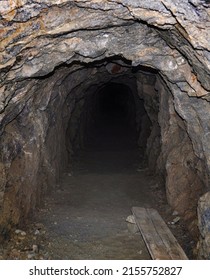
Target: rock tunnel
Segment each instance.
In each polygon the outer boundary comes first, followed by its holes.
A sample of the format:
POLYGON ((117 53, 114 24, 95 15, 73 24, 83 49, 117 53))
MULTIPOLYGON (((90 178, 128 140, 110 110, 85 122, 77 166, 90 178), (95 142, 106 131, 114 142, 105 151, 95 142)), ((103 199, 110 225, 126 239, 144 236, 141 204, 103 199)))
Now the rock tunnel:
MULTIPOLYGON (((210 70, 209 18, 210 12, 209 2, 199 0, 169 1, 137 1, 121 0, 117 1, 75 0, 38 1, 21 0, 21 1, 2 1, 0 9, 0 31, 1 35, 0 52, 0 120, 1 124, 0 129, 0 231, 2 236, 9 233, 15 226, 23 224, 34 215, 46 196, 57 187, 61 173, 69 169, 80 151, 87 147, 95 146, 97 136, 116 137, 116 149, 127 140, 132 141, 131 145, 137 145, 142 161, 154 173, 162 178, 168 204, 177 211, 196 240, 199 258, 210 259, 209 226, 210 198, 209 189, 210 149, 209 132, 210 110, 209 104, 210 82, 209 76, 210 70)), ((99 140, 103 146, 109 142, 99 140)))

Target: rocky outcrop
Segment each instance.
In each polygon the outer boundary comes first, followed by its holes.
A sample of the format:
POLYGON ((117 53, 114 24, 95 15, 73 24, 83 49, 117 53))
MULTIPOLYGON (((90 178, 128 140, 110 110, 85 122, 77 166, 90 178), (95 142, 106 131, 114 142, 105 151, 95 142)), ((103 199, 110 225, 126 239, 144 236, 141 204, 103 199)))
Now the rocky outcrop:
POLYGON ((198 222, 200 233, 200 237, 198 245, 198 250, 199 248, 198 254, 198 258, 201 259, 210 259, 210 218, 209 220, 210 214, 210 192, 206 192, 200 199, 198 205, 198 222))
POLYGON ((160 79, 156 84, 157 89, 160 94, 160 109, 158 117, 161 130, 161 152, 158 161, 158 167, 160 171, 166 179, 165 186, 166 184, 166 193, 169 204, 183 217, 188 224, 188 227, 193 235, 197 235, 197 223, 196 219, 197 203, 200 196, 205 188, 205 183, 203 175, 204 163, 196 155, 193 148, 192 142, 187 132, 186 125, 184 121, 177 113, 174 107, 173 100, 173 96, 168 91, 160 79))
MULTIPOLYGON (((209 188, 210 156, 209 126, 210 120, 209 104, 210 82, 210 45, 209 41, 210 23, 210 6, 207 0, 187 0, 177 1, 167 0, 135 1, 131 0, 105 1, 95 0, 87 1, 79 0, 71 1, 65 0, 45 1, 14 0, 16 1, 1 1, 0 14, 0 70, 0 131, 1 135, 0 148, 0 215, 1 232, 5 232, 9 227, 26 219, 34 209, 48 189, 54 187, 61 171, 68 163, 68 152, 72 153, 79 136, 79 131, 84 131, 79 125, 84 118, 83 111, 87 103, 82 101, 84 97, 95 92, 97 88, 115 79, 129 87, 134 95, 144 99, 145 109, 150 120, 141 111, 137 112, 138 127, 147 127, 146 123, 151 125, 151 133, 146 144, 140 140, 141 147, 147 147, 147 155, 152 168, 157 168, 166 179, 166 190, 169 203, 181 213, 190 224, 192 229, 196 227, 195 221, 197 201, 200 195, 209 188), (139 74, 147 71, 155 77, 156 83, 149 84, 147 74, 139 74), (70 140, 66 142, 66 134, 70 140)), ((143 130, 146 140, 150 131, 143 130)))

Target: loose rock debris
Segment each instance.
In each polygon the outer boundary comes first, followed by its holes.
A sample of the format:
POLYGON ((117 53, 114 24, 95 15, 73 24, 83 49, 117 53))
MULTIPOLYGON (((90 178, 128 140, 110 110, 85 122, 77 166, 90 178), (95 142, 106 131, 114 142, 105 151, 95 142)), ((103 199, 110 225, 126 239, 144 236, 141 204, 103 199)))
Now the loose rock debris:
POLYGON ((33 260, 38 260, 49 259, 46 230, 44 229, 44 225, 38 224, 33 224, 23 230, 17 229, 11 234, 9 239, 4 242, 0 249, 0 259, 5 260, 26 260, 28 259, 33 260))

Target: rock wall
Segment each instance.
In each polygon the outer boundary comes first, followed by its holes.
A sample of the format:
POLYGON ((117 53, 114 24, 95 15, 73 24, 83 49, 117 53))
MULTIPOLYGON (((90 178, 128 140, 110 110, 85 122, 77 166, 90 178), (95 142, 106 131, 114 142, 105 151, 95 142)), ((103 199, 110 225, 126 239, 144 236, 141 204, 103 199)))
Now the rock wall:
POLYGON ((210 214, 210 192, 206 192, 199 200, 198 207, 198 215, 199 219, 198 222, 200 233, 200 239, 198 243, 197 250, 198 248, 198 258, 201 259, 210 259, 210 222, 209 218, 210 214))
POLYGON ((197 203, 199 198, 205 190, 205 169, 203 161, 197 157, 193 148, 192 141, 187 132, 186 124, 176 111, 174 107, 174 101, 173 96, 160 79, 156 82, 156 87, 160 95, 160 108, 158 116, 159 122, 161 129, 161 152, 158 161, 157 167, 166 179, 166 193, 168 202, 185 220, 192 235, 195 236, 198 234, 197 221, 196 217, 197 213, 197 203))
MULTIPOLYGON (((157 169, 157 160, 160 154, 160 148, 161 150, 160 141, 160 128, 158 120, 158 115, 160 107, 159 106, 159 94, 155 88, 156 78, 156 74, 141 72, 137 73, 137 77, 138 93, 139 97, 144 100, 145 113, 142 117, 141 122, 143 128, 143 134, 147 133, 146 134, 145 140, 146 144, 146 150, 145 152, 146 160, 150 169, 154 171, 157 169)), ((142 138, 142 132, 139 136, 139 142, 142 138)))
MULTIPOLYGON (((55 186, 60 172, 66 165, 68 158, 67 149, 73 149, 65 142, 70 121, 82 118, 82 103, 78 103, 86 93, 118 76, 127 77, 130 88, 134 87, 131 81, 134 78, 138 80, 138 87, 144 88, 137 93, 143 96, 146 110, 152 124, 150 137, 147 142, 147 152, 150 165, 159 162, 159 168, 166 178, 166 189, 169 203, 190 219, 195 210, 198 197, 209 188, 210 160, 210 143, 209 139, 210 109, 209 101, 210 85, 210 63, 209 22, 210 10, 209 1, 199 0, 161 0, 144 1, 118 0, 96 1, 70 0, 40 1, 20 0, 16 1, 1 1, 0 12, 0 32, 1 36, 0 49, 0 168, 0 202, 1 214, 0 218, 1 232, 5 232, 12 225, 26 220, 46 191, 55 186), (139 66, 154 70, 158 80, 155 90, 146 82, 139 86, 139 66), (150 106, 153 101, 159 103, 158 122, 156 114, 157 105, 150 106), (189 206, 181 207, 183 201, 189 201, 189 206), (156 153, 149 154, 153 149, 156 153), (148 114, 149 106, 152 111, 148 114)), ((204 243, 200 242, 203 251, 207 250, 204 243)), ((140 121, 142 127, 149 122, 147 118, 144 124, 140 121)), ((197 215, 202 220, 203 211, 197 215)), ((75 129, 75 138, 77 134, 78 125, 75 129)), ((70 137, 74 137, 72 131, 70 137)))

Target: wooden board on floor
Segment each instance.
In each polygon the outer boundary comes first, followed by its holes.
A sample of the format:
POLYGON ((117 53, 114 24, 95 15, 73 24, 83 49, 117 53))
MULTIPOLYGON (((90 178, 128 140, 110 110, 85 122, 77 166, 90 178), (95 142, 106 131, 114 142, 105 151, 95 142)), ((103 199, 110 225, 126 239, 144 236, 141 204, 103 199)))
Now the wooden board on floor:
POLYGON ((156 210, 151 208, 133 207, 132 211, 136 221, 136 223, 139 228, 143 238, 150 253, 152 258, 156 260, 186 260, 188 259, 185 253, 172 233, 162 218, 156 210))

